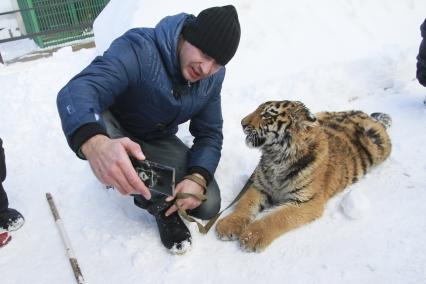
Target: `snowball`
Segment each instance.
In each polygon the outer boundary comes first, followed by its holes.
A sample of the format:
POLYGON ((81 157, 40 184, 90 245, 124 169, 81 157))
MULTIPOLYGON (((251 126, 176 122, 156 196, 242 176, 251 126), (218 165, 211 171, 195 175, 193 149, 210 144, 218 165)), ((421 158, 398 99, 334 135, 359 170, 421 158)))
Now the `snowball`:
POLYGON ((352 190, 345 195, 342 200, 340 206, 344 215, 352 219, 359 219, 363 217, 368 213, 370 205, 370 203, 368 199, 363 193, 358 190, 352 190))

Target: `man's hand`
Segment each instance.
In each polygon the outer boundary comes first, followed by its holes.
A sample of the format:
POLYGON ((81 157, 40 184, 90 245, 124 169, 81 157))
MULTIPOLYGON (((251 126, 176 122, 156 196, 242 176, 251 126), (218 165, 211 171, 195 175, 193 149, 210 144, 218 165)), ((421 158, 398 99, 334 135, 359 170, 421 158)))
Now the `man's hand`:
POLYGON ((103 184, 112 186, 118 190, 122 195, 135 194, 142 194, 146 199, 150 199, 151 195, 149 190, 137 175, 128 156, 129 154, 140 160, 146 159, 139 145, 128 138, 111 139, 106 136, 98 134, 92 137, 82 145, 81 150, 89 162, 92 169, 96 176, 103 184))
MULTIPOLYGON (((202 194, 204 193, 204 189, 199 185, 193 181, 186 179, 185 179, 179 183, 176 187, 174 196, 169 197, 165 200, 167 201, 171 201, 175 199, 176 195, 178 192, 194 194, 202 194)), ((183 199, 179 199, 177 202, 179 207, 183 209, 184 210, 192 209, 196 208, 201 205, 201 201, 197 199, 192 197, 190 197, 183 199)), ((175 205, 174 205, 169 208, 165 214, 165 216, 168 216, 178 210, 177 206, 175 205)))

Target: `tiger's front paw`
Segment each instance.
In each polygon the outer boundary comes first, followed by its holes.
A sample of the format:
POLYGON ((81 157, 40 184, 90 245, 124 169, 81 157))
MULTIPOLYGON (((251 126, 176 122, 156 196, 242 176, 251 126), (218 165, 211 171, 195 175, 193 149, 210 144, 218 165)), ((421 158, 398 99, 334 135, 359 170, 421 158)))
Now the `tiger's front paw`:
POLYGON ((241 234, 239 238, 239 242, 242 249, 248 252, 259 252, 263 251, 266 247, 270 245, 273 240, 270 236, 265 225, 260 222, 254 222, 246 227, 241 234))
POLYGON ((246 218, 242 216, 234 214, 232 214, 220 220, 219 220, 216 226, 216 233, 219 239, 224 240, 237 240, 245 226, 250 222, 249 218, 246 218))

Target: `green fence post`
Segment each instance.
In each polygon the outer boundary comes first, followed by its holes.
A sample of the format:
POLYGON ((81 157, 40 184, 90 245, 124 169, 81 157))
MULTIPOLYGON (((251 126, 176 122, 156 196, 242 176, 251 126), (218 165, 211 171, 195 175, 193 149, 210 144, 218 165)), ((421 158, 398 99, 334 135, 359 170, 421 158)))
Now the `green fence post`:
POLYGON ((72 25, 77 25, 79 22, 77 15, 76 9, 75 8, 75 4, 72 2, 67 1, 67 6, 68 4, 69 11, 71 18, 72 25))
MULTIPOLYGON (((32 0, 27 0, 29 10, 30 9, 32 9, 28 11, 29 13, 29 17, 31 21, 32 24, 30 29, 33 30, 30 32, 36 33, 40 32, 40 28, 36 13, 35 12, 33 2, 32 0)), ((36 36, 35 38, 34 36, 34 40, 40 47, 44 48, 44 44, 40 36, 36 36)))

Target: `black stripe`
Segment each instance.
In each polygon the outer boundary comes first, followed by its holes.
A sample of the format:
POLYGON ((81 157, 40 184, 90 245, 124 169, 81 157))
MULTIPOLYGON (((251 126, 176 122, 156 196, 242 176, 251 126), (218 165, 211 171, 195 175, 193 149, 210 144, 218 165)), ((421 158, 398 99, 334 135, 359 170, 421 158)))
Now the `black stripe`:
POLYGON ((340 116, 336 116, 335 119, 337 122, 342 123, 346 118, 346 116, 342 115, 340 116))
POLYGON ((309 180, 309 181, 300 187, 297 187, 291 191, 286 194, 292 195, 290 194, 296 194, 302 190, 304 189, 311 184, 312 184, 313 180, 309 180))
POLYGON ((352 184, 356 182, 357 182, 358 178, 358 164, 357 162, 358 160, 355 156, 353 160, 352 158, 353 171, 352 172, 352 184))
POLYGON ((292 203, 298 205, 309 202, 315 198, 317 194, 315 193, 316 194, 312 195, 309 199, 303 200, 298 199, 290 198, 287 199, 282 202, 281 201, 281 205, 284 205, 286 203, 292 203))
POLYGON ((310 150, 307 155, 306 155, 301 158, 294 164, 291 167, 288 171, 288 173, 283 179, 279 181, 281 185, 282 184, 283 184, 294 177, 300 172, 304 170, 307 167, 313 162, 315 161, 316 157, 314 152, 316 147, 316 144, 312 145, 310 145, 310 150))
POLYGON ((384 142, 382 138, 382 137, 378 131, 372 128, 365 133, 380 150, 381 150, 382 155, 384 151, 384 142))
POLYGON ((357 130, 356 133, 356 138, 354 142, 357 142, 359 146, 367 156, 368 160, 370 163, 371 166, 373 163, 373 158, 371 153, 365 148, 360 139, 360 135, 361 137, 363 134, 361 131, 357 130))
MULTIPOLYGON (((346 142, 348 141, 344 140, 338 136, 337 136, 335 132, 330 132, 329 130, 325 130, 325 133, 330 137, 332 136, 336 145, 339 147, 344 147, 342 142, 346 142)), ((357 159, 352 159, 352 164, 353 168, 352 175, 352 182, 354 175, 356 178, 358 174, 357 169, 357 159)), ((349 186, 349 181, 350 177, 349 176, 349 172, 347 167, 345 167, 345 177, 344 175, 345 183, 345 188, 348 184, 349 186)), ((344 131, 342 127, 339 127, 339 133, 343 133, 349 140, 348 133, 344 131)), ((351 147, 345 143, 345 146, 350 153, 353 154, 353 151, 351 147)), ((343 162, 347 162, 346 160, 343 162)))
POLYGON ((343 175, 344 182, 341 183, 346 187, 349 183, 349 172, 347 166, 346 161, 343 161, 342 167, 344 168, 343 175))
POLYGON ((291 136, 289 132, 287 131, 286 130, 282 139, 279 143, 280 143, 281 147, 284 147, 284 144, 286 144, 286 146, 291 144, 291 136))
MULTIPOLYGON (((366 162, 365 158, 361 157, 363 152, 370 163, 371 166, 373 162, 371 153, 363 146, 359 138, 362 133, 358 130, 355 128, 355 139, 351 134, 347 132, 347 128, 343 127, 340 125, 335 124, 331 123, 329 127, 344 134, 347 138, 355 147, 356 148, 361 160, 361 165, 363 170, 363 174, 365 175, 367 171, 368 166, 366 162)), ((351 121, 354 125, 355 126, 355 122, 351 121)), ((332 135, 335 136, 336 138, 336 135, 332 135)))
POLYGON ((282 127, 282 126, 284 123, 284 122, 279 120, 278 122, 277 120, 277 131, 280 131, 282 127))
POLYGON ((337 131, 345 132, 344 129, 345 128, 340 125, 333 122, 326 122, 325 126, 329 128, 333 129, 337 131))
POLYGON ((293 122, 291 119, 288 123, 287 128, 290 128, 292 126, 293 122))
POLYGON ((260 190, 260 192, 266 196, 266 200, 265 200, 267 203, 267 205, 271 205, 275 204, 273 202, 272 196, 263 190, 260 190))
POLYGON ((268 184, 267 186, 263 180, 264 179, 268 179, 265 177, 262 178, 258 177, 256 179, 259 184, 262 188, 268 188, 268 184))

